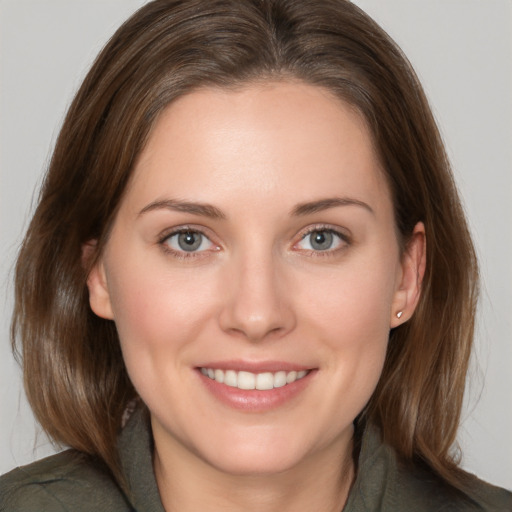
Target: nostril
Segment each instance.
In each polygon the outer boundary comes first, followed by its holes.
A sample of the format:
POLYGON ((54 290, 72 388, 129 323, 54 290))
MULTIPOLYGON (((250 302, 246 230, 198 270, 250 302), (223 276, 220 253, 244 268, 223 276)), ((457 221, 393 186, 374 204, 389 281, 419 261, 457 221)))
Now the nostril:
POLYGON ((246 317, 245 319, 232 316, 228 321, 224 320, 223 330, 232 334, 245 338, 250 341, 256 342, 270 338, 274 338, 283 334, 289 330, 292 322, 286 320, 282 315, 276 315, 272 318, 259 316, 246 317))
POLYGON ((284 294, 278 278, 274 264, 270 260, 266 266, 261 259, 255 263, 240 262, 242 268, 232 274, 226 284, 222 300, 219 321, 221 329, 233 335, 240 336, 252 341, 258 341, 271 337, 281 336, 295 326, 295 319, 292 307, 288 300, 288 295, 284 294))

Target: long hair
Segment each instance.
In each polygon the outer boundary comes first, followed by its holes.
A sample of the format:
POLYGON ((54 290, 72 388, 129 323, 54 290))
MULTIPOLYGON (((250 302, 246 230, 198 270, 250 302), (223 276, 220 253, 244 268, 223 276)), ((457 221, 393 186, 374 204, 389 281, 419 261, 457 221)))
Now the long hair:
POLYGON ((54 440, 100 458, 119 480, 116 440, 124 407, 136 394, 125 369, 114 322, 96 317, 89 308, 86 282, 88 271, 102 251, 136 161, 161 111, 176 98, 201 87, 234 87, 258 81, 293 79, 328 89, 360 112, 366 121, 391 190, 397 228, 403 248, 418 220, 426 224, 427 264, 419 305, 411 320, 391 332, 387 357, 379 384, 364 412, 364 419, 380 427, 384 441, 393 446, 403 461, 427 463, 442 479, 459 487, 461 473, 451 452, 458 427, 472 338, 479 276, 475 254, 443 145, 428 103, 414 71, 398 47, 375 22, 348 0, 156 0, 142 7, 115 34, 98 57, 71 104, 55 146, 35 213, 18 256, 15 283, 16 300, 12 326, 13 347, 22 357, 27 395, 38 421, 54 440), (88 264, 82 263, 82 245, 94 238, 98 243, 88 264))

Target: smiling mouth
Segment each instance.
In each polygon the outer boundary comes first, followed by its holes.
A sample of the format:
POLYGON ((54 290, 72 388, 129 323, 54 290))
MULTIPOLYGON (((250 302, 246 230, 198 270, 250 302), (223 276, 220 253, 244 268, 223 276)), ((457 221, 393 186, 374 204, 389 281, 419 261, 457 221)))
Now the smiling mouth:
POLYGON ((224 370, 211 368, 201 367, 200 370, 202 374, 209 378, 225 385, 243 390, 269 390, 286 386, 295 382, 305 377, 310 372, 307 370, 254 373, 246 371, 224 370))

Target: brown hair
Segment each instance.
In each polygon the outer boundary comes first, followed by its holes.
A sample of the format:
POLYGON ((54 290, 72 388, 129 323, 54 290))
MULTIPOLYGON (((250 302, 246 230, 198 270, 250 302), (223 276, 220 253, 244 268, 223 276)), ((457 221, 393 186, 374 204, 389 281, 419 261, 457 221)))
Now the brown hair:
POLYGON ((157 0, 144 6, 117 31, 95 62, 72 103, 56 144, 37 207, 20 252, 16 270, 16 303, 12 327, 13 346, 22 353, 27 396, 41 425, 55 440, 99 457, 119 477, 116 444, 123 408, 136 394, 125 371, 114 322, 96 317, 89 308, 86 282, 88 270, 81 263, 82 244, 97 239, 95 258, 101 253, 135 162, 159 113, 175 98, 200 86, 230 87, 257 80, 292 78, 326 88, 358 109, 367 121, 392 191, 397 227, 404 245, 418 220, 426 224, 427 264, 419 306, 412 319, 391 332, 386 362, 378 387, 363 414, 365 419, 380 427, 383 437, 405 461, 423 461, 449 483, 459 486, 461 473, 451 452, 457 430, 472 339, 477 290, 477 266, 474 251, 443 145, 424 93, 413 70, 394 42, 363 12, 347 0, 157 0))

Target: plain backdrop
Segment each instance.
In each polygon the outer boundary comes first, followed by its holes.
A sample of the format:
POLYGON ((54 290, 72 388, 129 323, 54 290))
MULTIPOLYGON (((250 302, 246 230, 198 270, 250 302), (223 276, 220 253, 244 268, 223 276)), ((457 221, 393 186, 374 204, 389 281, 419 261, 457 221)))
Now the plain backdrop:
MULTIPOLYGON (((356 0, 358 4, 377 20, 401 46, 413 64, 423 83, 444 137, 469 218, 480 258, 483 283, 475 357, 473 361, 460 434, 464 468, 493 483, 512 489, 512 147, 512 2, 508 0, 356 0)), ((120 23, 145 0, 0 0, 0 473, 53 452, 53 448, 37 428, 23 394, 20 372, 10 353, 9 326, 12 303, 12 270, 16 252, 33 207, 33 201, 67 105, 96 54, 120 23)))

